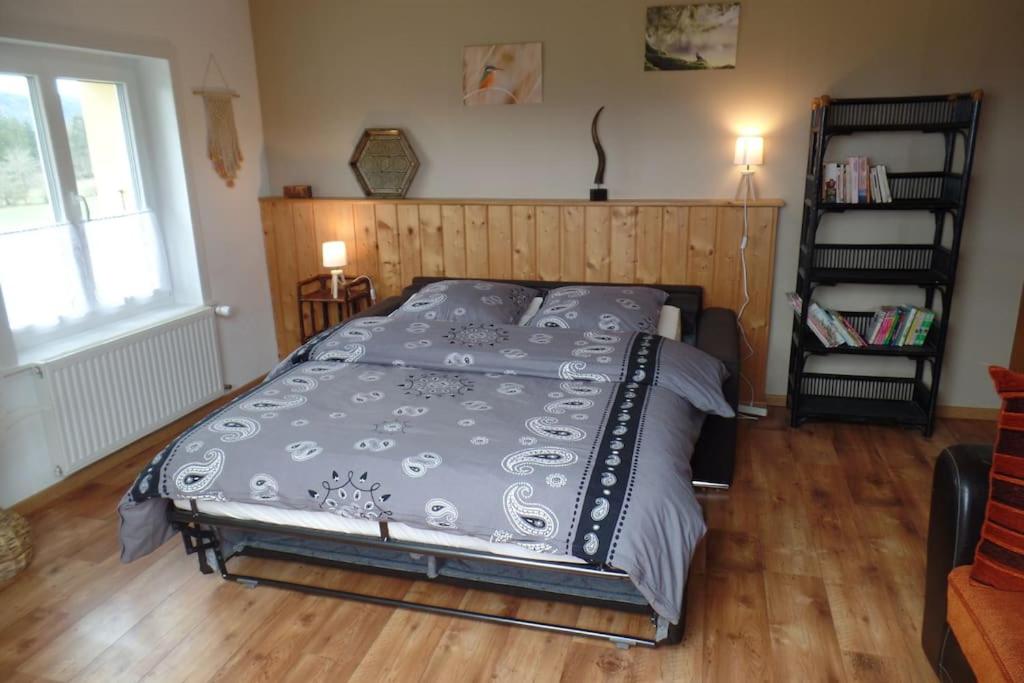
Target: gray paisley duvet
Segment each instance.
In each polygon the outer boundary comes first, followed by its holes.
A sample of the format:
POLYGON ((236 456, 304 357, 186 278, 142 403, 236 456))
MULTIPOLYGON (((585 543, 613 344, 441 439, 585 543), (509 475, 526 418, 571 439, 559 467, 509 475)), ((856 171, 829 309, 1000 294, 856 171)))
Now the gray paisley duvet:
POLYGON ((122 557, 127 562, 154 550, 173 534, 166 520, 166 498, 260 503, 283 508, 317 510, 352 518, 398 522, 520 546, 558 558, 567 555, 623 570, 660 615, 677 623, 690 558, 706 527, 692 489, 689 460, 706 412, 732 414, 720 391, 725 371, 718 361, 692 347, 644 334, 592 335, 583 332, 369 318, 353 321, 314 340, 280 365, 264 383, 180 435, 143 470, 120 504, 122 557), (462 363, 445 363, 449 353, 462 354, 462 363))

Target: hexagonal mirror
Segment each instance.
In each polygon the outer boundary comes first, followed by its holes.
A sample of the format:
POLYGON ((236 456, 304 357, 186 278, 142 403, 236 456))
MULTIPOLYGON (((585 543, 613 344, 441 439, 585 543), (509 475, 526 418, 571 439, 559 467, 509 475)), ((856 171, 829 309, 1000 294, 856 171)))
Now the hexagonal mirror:
POLYGON ((350 161, 350 165, 366 196, 388 198, 400 198, 405 196, 419 167, 419 160, 401 129, 366 129, 357 145, 350 161))

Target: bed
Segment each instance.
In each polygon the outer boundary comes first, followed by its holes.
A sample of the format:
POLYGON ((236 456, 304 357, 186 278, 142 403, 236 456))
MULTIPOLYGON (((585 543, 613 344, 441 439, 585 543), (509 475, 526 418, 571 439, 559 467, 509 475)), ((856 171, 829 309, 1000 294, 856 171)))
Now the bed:
MULTIPOLYGON (((401 294, 310 340, 282 362, 263 383, 181 434, 144 469, 120 505, 122 559, 131 562, 180 533, 187 552, 197 554, 201 571, 250 586, 265 585, 610 640, 621 646, 678 642, 682 638, 685 586, 690 557, 705 529, 692 485, 725 488, 732 482, 738 366, 735 318, 730 311, 702 308, 699 287, 661 286, 669 304, 679 310, 684 345, 653 334, 535 329, 507 324, 474 329, 472 338, 456 338, 454 326, 388 317, 424 288, 443 287, 442 278, 418 278, 401 294), (565 599, 651 614, 653 635, 644 637, 426 605, 231 572, 227 564, 238 556, 269 557, 448 582, 538 597, 565 599)), ((547 292, 557 286, 589 285, 495 280, 547 292)))

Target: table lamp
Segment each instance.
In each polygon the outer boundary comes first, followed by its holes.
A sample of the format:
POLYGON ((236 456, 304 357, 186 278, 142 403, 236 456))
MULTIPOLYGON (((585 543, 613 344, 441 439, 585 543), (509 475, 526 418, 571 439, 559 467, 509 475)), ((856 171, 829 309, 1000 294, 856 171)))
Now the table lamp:
POLYGON ((347 253, 346 246, 344 241, 329 241, 322 244, 322 263, 323 267, 330 270, 332 278, 332 297, 337 299, 339 283, 344 281, 343 272, 343 267, 347 265, 347 253))
POLYGON ((758 136, 744 136, 736 138, 734 165, 745 166, 741 173, 741 177, 735 198, 757 199, 756 192, 753 180, 754 171, 750 166, 763 164, 763 138, 758 136))

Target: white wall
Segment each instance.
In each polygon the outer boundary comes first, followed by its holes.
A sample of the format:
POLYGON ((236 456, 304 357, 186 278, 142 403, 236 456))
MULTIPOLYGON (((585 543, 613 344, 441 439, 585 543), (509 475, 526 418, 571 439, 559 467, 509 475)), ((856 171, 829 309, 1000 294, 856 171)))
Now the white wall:
MULTIPOLYGON (((177 104, 191 208, 207 302, 231 304, 236 312, 230 319, 217 319, 221 347, 232 351, 224 356, 225 382, 238 386, 268 371, 277 357, 257 198, 260 185, 260 161, 263 143, 257 83, 248 7, 245 0, 176 0, 167 3, 156 0, 0 0, 0 36, 156 57, 169 60, 177 104), (201 84, 210 51, 215 55, 232 87, 242 95, 235 102, 235 116, 245 163, 233 189, 228 189, 216 174, 206 155, 206 130, 202 101, 190 91, 201 84)), ((27 416, 24 401, 13 396, 22 393, 27 375, 0 386, 0 412, 16 410, 17 421, 0 425, 0 505, 7 505, 53 482, 43 444, 37 416, 27 416)), ((0 350, 0 360, 9 356, 9 351, 0 350)))
MULTIPOLYGON (((644 8, 654 0, 313 0, 300 3, 252 0, 251 7, 262 100, 270 192, 278 194, 283 183, 311 183, 318 196, 357 196, 361 193, 346 163, 363 127, 398 126, 407 129, 423 165, 409 193, 411 197, 584 198, 595 168, 588 124, 598 106, 607 105, 600 127, 609 158, 607 181, 612 198, 692 198, 732 196, 738 176, 731 162, 735 134, 750 125, 766 136, 765 164, 756 177, 762 195, 785 199, 778 239, 768 383, 769 393, 784 395, 791 319, 782 294, 794 286, 810 99, 825 92, 836 96, 933 94, 985 88, 986 95, 941 400, 945 405, 996 406, 984 365, 1007 362, 1024 268, 1024 195, 1019 188, 1024 139, 1021 129, 1024 2, 1017 0, 742 0, 738 64, 731 72, 643 72, 644 8), (461 105, 461 52, 463 45, 542 40, 544 53, 544 102, 540 105, 466 108, 461 105)), ((874 141, 860 148, 898 170, 913 170, 929 156, 920 137, 895 146, 874 141)), ((885 226, 884 231, 919 230, 900 217, 885 226)), ((849 222, 856 234, 869 226, 849 222)))

